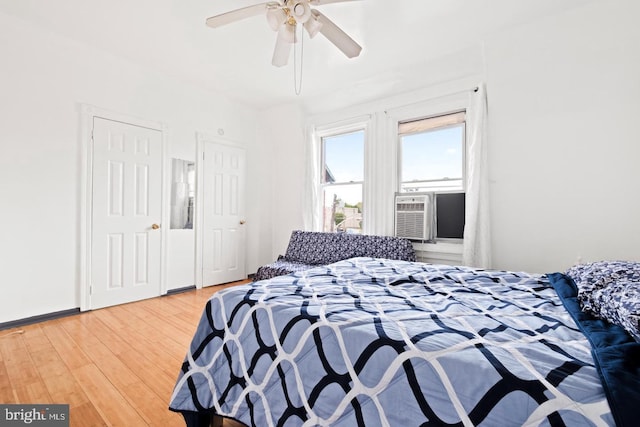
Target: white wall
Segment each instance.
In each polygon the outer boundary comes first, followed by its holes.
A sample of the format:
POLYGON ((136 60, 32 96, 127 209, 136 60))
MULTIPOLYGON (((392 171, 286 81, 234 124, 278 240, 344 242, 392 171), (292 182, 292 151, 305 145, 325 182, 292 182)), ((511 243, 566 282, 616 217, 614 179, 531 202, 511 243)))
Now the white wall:
POLYGON ((86 103, 108 110, 148 120, 163 122, 167 125, 170 153, 195 152, 195 131, 212 132, 223 127, 226 137, 251 146, 255 141, 256 129, 255 124, 256 112, 214 93, 205 91, 62 37, 44 31, 38 27, 0 13, 0 223, 3 227, 0 242, 0 322, 79 307, 79 249, 80 173, 79 104, 86 103))
MULTIPOLYGON (((489 155, 493 259, 495 268, 541 272, 564 270, 580 257, 584 260, 612 258, 640 259, 640 201, 638 185, 640 181, 640 147, 635 123, 640 115, 640 27, 636 22, 640 12, 640 3, 633 0, 620 0, 613 2, 600 2, 492 35, 483 40, 484 64, 458 57, 449 57, 441 63, 428 63, 429 78, 412 82, 419 90, 403 95, 408 103, 417 96, 430 97, 429 88, 436 85, 440 87, 452 68, 452 61, 459 61, 460 69, 484 75, 489 101, 489 155)), ((304 161, 299 149, 304 143, 301 129, 271 127, 272 139, 278 143, 280 153, 299 154, 279 161, 274 188, 280 189, 274 200, 278 210, 299 213, 304 199, 297 183, 304 182, 304 168, 294 163, 304 161)), ((312 115, 349 118, 376 107, 376 102, 366 106, 330 105, 331 93, 312 115)), ((273 256, 284 250, 290 230, 299 224, 295 219, 286 220, 273 215, 273 256)), ((379 101, 377 105, 397 104, 402 96, 379 101)), ((280 112, 273 110, 260 115, 278 117, 280 112)), ((295 117, 291 106, 286 114, 295 117)))
POLYGON ((293 105, 285 105, 262 112, 259 116, 256 149, 250 156, 248 169, 254 176, 248 178, 255 184, 251 190, 254 194, 247 199, 258 206, 259 214, 252 221, 258 225, 248 230, 252 233, 258 231, 259 245, 249 248, 250 253, 247 265, 247 272, 255 272, 259 266, 274 261, 279 254, 284 254, 292 230, 303 229, 303 219, 304 179, 305 175, 303 118, 300 109, 293 105))
POLYGON ((640 25, 640 2, 632 1, 596 2, 586 7, 498 35, 487 42, 487 84, 489 89, 490 147, 493 241, 495 267, 542 272, 564 270, 580 257, 584 260, 615 259, 640 259, 640 166, 640 148, 637 123, 640 116, 640 25))

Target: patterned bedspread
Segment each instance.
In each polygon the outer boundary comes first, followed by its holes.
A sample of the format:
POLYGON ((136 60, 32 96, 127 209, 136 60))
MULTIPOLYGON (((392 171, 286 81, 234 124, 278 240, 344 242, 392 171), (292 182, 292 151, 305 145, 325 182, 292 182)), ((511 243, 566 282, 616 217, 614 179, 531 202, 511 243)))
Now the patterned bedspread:
POLYGON ((613 419, 590 352, 590 347, 545 276, 368 258, 355 258, 326 266, 219 291, 208 302, 182 368, 169 407, 182 413, 211 412, 254 426, 432 426, 613 425, 613 419))

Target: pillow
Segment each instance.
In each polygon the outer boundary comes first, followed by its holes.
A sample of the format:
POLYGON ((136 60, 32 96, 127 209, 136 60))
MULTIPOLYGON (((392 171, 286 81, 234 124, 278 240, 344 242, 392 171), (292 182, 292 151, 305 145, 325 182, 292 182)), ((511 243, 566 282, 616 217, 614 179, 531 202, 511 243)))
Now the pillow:
POLYGON ((623 279, 604 288, 598 289, 594 294, 593 299, 597 304, 599 308, 599 317, 622 327, 633 336, 636 341, 640 342, 640 282, 630 282, 623 279))
POLYGON ((566 273, 576 283, 578 290, 578 297, 582 310, 622 327, 633 336, 636 341, 640 342, 640 263, 624 261, 602 261, 577 265, 570 268, 566 273))

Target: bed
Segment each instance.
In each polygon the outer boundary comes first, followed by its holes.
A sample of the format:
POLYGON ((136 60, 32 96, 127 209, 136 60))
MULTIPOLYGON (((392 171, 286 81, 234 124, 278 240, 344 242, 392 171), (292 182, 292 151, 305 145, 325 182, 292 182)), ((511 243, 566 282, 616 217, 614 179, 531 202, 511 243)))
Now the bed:
POLYGON ((566 274, 541 275, 369 258, 354 258, 333 264, 218 291, 208 301, 178 377, 169 408, 182 413, 188 426, 207 426, 213 415, 233 419, 249 426, 564 426, 632 426, 640 401, 640 346, 624 328, 598 319, 580 310, 577 284, 566 274))

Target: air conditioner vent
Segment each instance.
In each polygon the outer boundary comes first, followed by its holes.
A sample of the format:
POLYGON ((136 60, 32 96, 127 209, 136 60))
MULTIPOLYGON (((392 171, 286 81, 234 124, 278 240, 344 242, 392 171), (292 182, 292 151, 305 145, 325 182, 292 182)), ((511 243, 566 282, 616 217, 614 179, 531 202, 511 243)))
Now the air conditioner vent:
POLYGON ((395 236, 413 240, 426 241, 432 240, 433 235, 432 232, 431 217, 430 213, 432 208, 433 193, 417 194, 413 195, 397 194, 395 202, 395 236))
POLYGON ((408 212, 412 212, 416 211, 420 212, 424 212, 425 208, 425 204, 423 203, 398 203, 397 206, 397 210, 399 211, 408 212))

